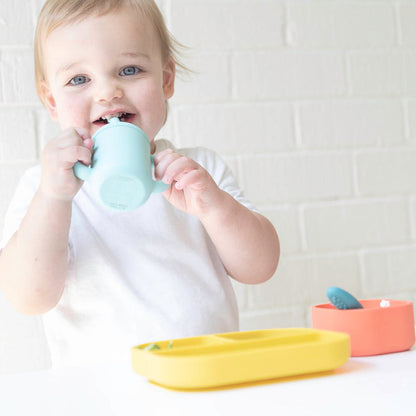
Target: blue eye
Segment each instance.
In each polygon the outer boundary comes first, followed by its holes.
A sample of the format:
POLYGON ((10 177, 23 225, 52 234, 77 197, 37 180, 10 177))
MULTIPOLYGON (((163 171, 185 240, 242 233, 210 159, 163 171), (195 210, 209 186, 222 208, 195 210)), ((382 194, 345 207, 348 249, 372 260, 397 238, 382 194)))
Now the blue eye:
POLYGON ((86 76, 80 75, 78 75, 76 76, 70 80, 70 84, 75 85, 81 85, 87 82, 88 78, 86 76))
POLYGON ((142 71, 137 67, 133 66, 129 66, 127 67, 122 69, 120 73, 120 75, 125 76, 129 76, 138 74, 138 73, 142 71))

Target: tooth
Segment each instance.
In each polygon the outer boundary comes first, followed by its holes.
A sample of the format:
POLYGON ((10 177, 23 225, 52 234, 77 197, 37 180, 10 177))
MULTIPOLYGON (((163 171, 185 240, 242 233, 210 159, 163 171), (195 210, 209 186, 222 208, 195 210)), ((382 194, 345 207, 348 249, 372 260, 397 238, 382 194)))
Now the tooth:
POLYGON ((116 117, 119 118, 122 113, 116 113, 112 114, 109 114, 104 116, 103 118, 104 118, 108 121, 112 118, 116 117))

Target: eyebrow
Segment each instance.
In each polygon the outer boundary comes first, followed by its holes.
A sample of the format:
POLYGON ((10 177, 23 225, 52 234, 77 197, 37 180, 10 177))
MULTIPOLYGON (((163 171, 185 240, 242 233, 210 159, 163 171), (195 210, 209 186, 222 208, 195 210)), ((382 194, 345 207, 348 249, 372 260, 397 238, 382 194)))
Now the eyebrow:
POLYGON ((82 63, 84 61, 78 61, 69 64, 63 65, 57 69, 55 75, 57 75, 62 72, 65 72, 69 70, 73 67, 82 63))
MULTIPOLYGON (((56 75, 62 72, 65 72, 69 70, 73 67, 83 63, 85 61, 78 61, 68 64, 64 65, 58 68, 56 72, 56 75)), ((132 58, 141 58, 150 59, 149 55, 143 53, 123 52, 119 55, 124 57, 124 56, 132 58)))
POLYGON ((137 57, 149 59, 150 58, 149 55, 148 55, 144 53, 139 53, 127 52, 124 52, 120 53, 120 56, 125 56, 134 58, 138 58, 137 57))

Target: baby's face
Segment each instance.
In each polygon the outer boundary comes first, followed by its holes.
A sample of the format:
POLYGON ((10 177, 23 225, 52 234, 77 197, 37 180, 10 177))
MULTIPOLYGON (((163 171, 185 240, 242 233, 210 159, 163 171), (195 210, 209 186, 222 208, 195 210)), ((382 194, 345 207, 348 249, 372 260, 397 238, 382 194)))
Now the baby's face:
POLYGON ((63 129, 70 127, 83 127, 93 134, 106 123, 103 118, 109 114, 121 113, 124 120, 141 127, 151 142, 164 123, 166 108, 165 101, 173 95, 175 68, 172 61, 163 62, 159 42, 150 24, 129 9, 124 9, 119 12, 97 17, 90 17, 78 23, 60 27, 50 33, 44 45, 44 56, 47 79, 44 95, 47 107, 52 118, 58 121, 63 129))

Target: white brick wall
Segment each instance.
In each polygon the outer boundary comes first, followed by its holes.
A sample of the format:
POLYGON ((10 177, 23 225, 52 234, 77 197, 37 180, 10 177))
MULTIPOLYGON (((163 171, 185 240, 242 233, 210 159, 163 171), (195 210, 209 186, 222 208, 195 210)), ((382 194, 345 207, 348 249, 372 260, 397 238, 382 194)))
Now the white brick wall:
MULTIPOLYGON (((325 289, 338 284, 362 298, 383 297, 416 300, 416 4, 407 0, 160 0, 159 4, 174 35, 190 48, 183 59, 196 73, 177 80, 176 94, 171 103, 170 118, 162 133, 181 146, 203 145, 215 149, 227 160, 249 197, 274 223, 280 234, 282 249, 281 263, 275 278, 260 286, 234 284, 241 309, 242 329, 310 325, 309 306, 325 301, 325 289)), ((0 224, 19 177, 26 168, 37 162, 42 147, 58 130, 37 100, 33 84, 31 43, 36 16, 44 0, 0 0, 0 184, 3 196, 0 203, 0 224)), ((0 295, 0 371, 16 371, 26 368, 40 368, 48 365, 48 356, 39 319, 19 316, 0 295)))

